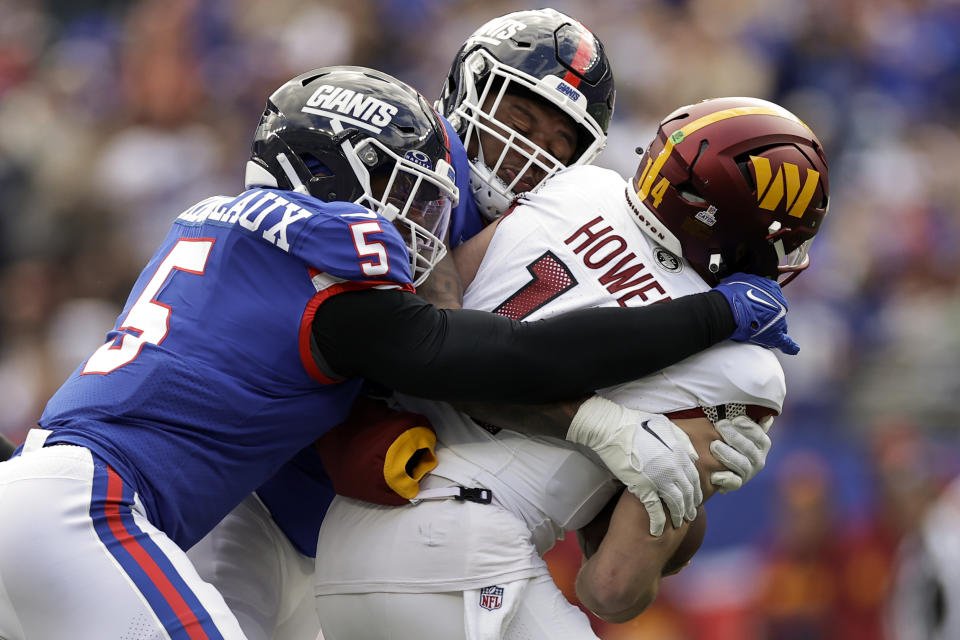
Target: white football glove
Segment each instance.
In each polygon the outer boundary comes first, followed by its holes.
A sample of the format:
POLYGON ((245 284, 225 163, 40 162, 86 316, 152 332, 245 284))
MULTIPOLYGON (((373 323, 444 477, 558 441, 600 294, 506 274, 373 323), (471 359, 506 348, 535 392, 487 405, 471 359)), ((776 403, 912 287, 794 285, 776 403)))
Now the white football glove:
POLYGON ((716 459, 729 470, 712 473, 710 477, 711 483, 724 493, 738 489, 757 474, 763 468, 772 444, 767 432, 773 423, 773 416, 767 416, 758 423, 744 415, 729 419, 718 420, 714 426, 723 439, 711 442, 710 451, 716 459))
POLYGON ((650 534, 659 537, 664 531, 666 518, 661 500, 667 505, 674 528, 682 526, 684 518, 691 521, 696 518, 697 508, 704 500, 695 463, 698 457, 688 435, 661 414, 654 414, 628 409, 598 396, 594 396, 582 404, 571 424, 565 439, 587 446, 595 451, 613 474, 623 482, 629 491, 642 501, 650 517, 650 534))

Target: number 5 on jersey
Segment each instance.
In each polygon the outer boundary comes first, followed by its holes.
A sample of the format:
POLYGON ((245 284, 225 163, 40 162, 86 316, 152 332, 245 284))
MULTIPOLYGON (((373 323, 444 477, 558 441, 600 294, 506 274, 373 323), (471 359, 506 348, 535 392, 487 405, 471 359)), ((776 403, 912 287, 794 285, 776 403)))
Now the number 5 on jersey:
POLYGON ((366 221, 349 224, 357 254, 361 258, 372 258, 376 260, 361 260, 360 265, 364 275, 373 277, 386 275, 390 271, 387 249, 382 242, 369 239, 368 234, 382 234, 383 230, 380 225, 379 221, 366 221))
POLYGON ((168 333, 171 307, 154 299, 174 270, 200 275, 204 273, 207 259, 214 243, 214 239, 181 239, 166 256, 117 329, 119 335, 98 348, 83 367, 82 374, 107 374, 133 361, 139 354, 144 344, 160 344, 168 333))

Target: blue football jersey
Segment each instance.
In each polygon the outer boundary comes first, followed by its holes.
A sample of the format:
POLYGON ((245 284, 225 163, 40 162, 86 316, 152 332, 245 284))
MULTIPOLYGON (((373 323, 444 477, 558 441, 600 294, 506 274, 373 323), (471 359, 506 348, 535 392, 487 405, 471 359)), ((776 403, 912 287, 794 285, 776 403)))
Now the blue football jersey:
MULTIPOLYGON (((278 526, 298 550, 305 555, 312 557, 316 554, 316 544, 321 524, 333 494, 315 449, 311 445, 303 450, 279 472, 258 489, 257 493, 270 512, 278 526)), ((448 136, 451 155, 451 164, 455 171, 456 183, 460 193, 459 205, 451 211, 450 234, 450 250, 468 240, 485 227, 469 187, 470 170, 466 151, 462 142, 449 122, 441 116, 448 136)))
POLYGON ((310 327, 318 305, 340 292, 370 287, 412 290, 409 253, 398 231, 387 220, 355 204, 325 203, 306 195, 270 189, 252 189, 238 196, 208 198, 180 215, 163 243, 139 277, 106 343, 81 365, 49 401, 39 423, 53 432, 48 443, 65 442, 88 447, 135 487, 151 521, 183 548, 190 547, 246 496, 274 474, 288 459, 346 416, 363 381, 329 381, 311 359, 310 327))
POLYGON ((449 143, 451 158, 451 165, 454 169, 456 181, 460 196, 458 204, 451 213, 449 250, 475 236, 485 225, 473 198, 469 183, 470 169, 467 154, 462 142, 453 128, 445 118, 440 116, 446 130, 449 143))
POLYGON ((303 449, 257 490, 258 496, 270 512, 271 516, 296 549, 305 556, 315 557, 319 530, 328 509, 336 494, 331 480, 324 469, 321 459, 315 447, 311 445, 303 449))

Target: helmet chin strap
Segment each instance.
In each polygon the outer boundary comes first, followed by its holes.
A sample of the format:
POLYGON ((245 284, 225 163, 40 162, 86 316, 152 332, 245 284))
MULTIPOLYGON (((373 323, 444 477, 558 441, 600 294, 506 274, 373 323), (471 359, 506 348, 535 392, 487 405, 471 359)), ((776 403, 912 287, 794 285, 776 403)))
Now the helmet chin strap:
POLYGON ((782 226, 779 221, 774 221, 768 228, 768 237, 776 252, 778 260, 778 265, 785 257, 785 251, 782 239, 777 236, 781 230, 782 226))
POLYGON ((294 192, 309 195, 309 193, 306 187, 295 170, 286 154, 281 152, 276 155, 279 166, 280 165, 292 187, 294 192))
MULTIPOLYGON (((347 161, 354 173, 359 183, 364 194, 369 198, 373 199, 371 188, 369 172, 360 160, 348 136, 346 136, 340 146, 347 161)), ((340 120, 334 119, 331 122, 331 127, 335 134, 340 134, 345 130, 340 120)))

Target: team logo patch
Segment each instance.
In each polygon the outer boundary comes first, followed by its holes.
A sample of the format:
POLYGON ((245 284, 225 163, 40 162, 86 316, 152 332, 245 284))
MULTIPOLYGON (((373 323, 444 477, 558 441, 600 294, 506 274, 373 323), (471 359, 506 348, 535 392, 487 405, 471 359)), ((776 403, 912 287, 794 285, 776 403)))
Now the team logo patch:
POLYGON ((415 150, 408 150, 404 155, 404 159, 425 168, 432 170, 433 167, 430 158, 423 152, 415 150))
POLYGON ((480 598, 479 605, 483 608, 491 611, 501 608, 503 601, 504 588, 497 586, 488 586, 480 590, 480 598))
POLYGON ((683 267, 681 260, 677 257, 662 247, 656 247, 653 252, 658 267, 669 273, 679 273, 683 267))
POLYGON ((708 208, 697 213, 695 217, 697 220, 710 227, 714 226, 717 221, 716 215, 717 209, 714 205, 710 205, 708 208))

